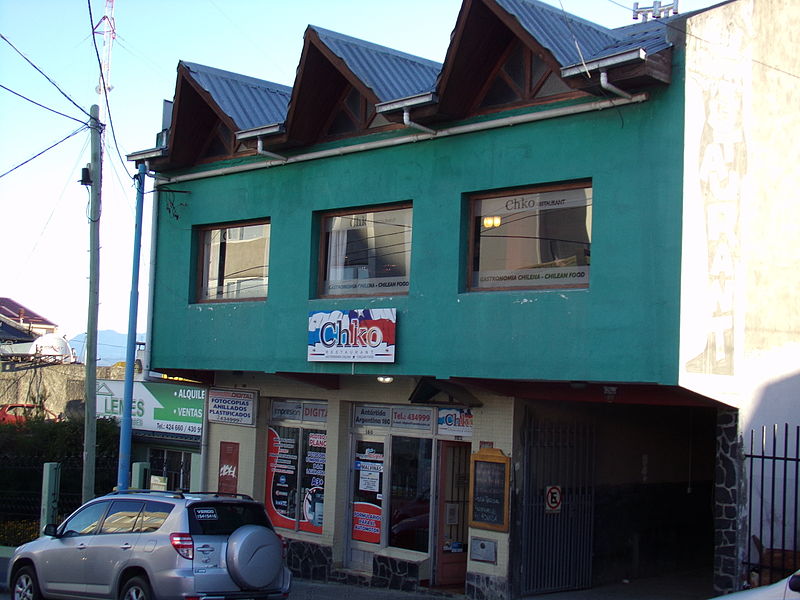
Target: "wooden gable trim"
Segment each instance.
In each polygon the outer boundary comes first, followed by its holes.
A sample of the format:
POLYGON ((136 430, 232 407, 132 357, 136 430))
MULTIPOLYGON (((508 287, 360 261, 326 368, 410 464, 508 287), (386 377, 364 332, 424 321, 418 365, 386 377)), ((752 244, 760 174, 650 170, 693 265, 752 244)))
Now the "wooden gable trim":
POLYGON ((308 27, 305 36, 305 40, 286 119, 286 133, 270 139, 268 145, 271 149, 311 144, 317 142, 323 136, 332 114, 349 85, 354 88, 373 105, 377 103, 378 99, 374 92, 352 73, 343 60, 334 54, 330 50, 320 39, 316 31, 308 27))
MULTIPOLYGON (((204 89, 194 80, 189 71, 184 65, 179 65, 184 79, 215 113, 218 118, 222 121, 231 132, 235 132, 238 128, 238 126, 231 117, 222 111, 209 92, 204 89)), ((176 115, 173 111, 173 117, 176 115)))

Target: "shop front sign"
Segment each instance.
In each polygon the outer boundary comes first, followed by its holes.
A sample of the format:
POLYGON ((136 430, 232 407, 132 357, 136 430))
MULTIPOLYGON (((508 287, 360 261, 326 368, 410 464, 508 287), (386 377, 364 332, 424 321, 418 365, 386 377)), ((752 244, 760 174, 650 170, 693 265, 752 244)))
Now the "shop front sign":
POLYGON ((208 412, 208 421, 212 422, 255 427, 255 411, 257 396, 257 391, 253 390, 225 389, 210 389, 209 393, 208 412))
POLYGON ((363 309, 339 311, 313 311, 309 313, 308 326, 308 362, 346 362, 393 363, 395 359, 395 339, 396 309, 391 308, 383 309, 363 309))
MULTIPOLYGON (((160 433, 200 436, 202 432, 203 413, 207 392, 206 388, 153 382, 134 382, 132 397, 132 429, 160 433)), ((98 418, 114 418, 118 420, 122 417, 124 395, 124 381, 114 380, 98 380, 96 390, 96 414, 98 418)))
POLYGON ((439 434, 447 435, 466 436, 471 436, 473 427, 473 416, 470 408, 440 408, 438 411, 437 425, 439 434))

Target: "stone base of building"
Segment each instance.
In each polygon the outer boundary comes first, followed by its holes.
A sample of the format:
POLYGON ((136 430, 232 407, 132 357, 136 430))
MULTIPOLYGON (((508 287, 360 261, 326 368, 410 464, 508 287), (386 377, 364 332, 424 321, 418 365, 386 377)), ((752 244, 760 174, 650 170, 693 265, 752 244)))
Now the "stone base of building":
POLYGON ((508 600, 512 597, 511 590, 508 579, 504 577, 471 573, 467 572, 465 595, 471 600, 508 600))

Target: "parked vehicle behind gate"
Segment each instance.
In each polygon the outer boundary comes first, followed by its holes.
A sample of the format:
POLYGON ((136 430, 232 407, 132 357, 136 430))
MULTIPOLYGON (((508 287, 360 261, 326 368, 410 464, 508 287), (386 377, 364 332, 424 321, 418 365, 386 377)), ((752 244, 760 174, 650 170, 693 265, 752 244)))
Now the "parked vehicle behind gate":
POLYGON ((262 504, 247 496, 203 493, 157 492, 145 490, 114 493, 90 501, 73 513, 60 526, 46 525, 43 536, 16 549, 9 562, 8 583, 13 600, 73 599, 89 597, 108 600, 270 600, 288 596, 292 576, 285 564, 282 539, 274 532, 262 504))

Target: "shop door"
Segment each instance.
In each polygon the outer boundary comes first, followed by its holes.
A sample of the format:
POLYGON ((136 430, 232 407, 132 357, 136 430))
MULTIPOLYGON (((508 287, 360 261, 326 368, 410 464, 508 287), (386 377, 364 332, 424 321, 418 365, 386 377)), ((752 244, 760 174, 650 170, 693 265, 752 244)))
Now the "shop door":
POLYGON ((359 437, 354 442, 352 461, 352 492, 350 538, 347 567, 368 572, 372 572, 372 556, 380 547, 382 539, 384 505, 383 479, 385 455, 384 454, 384 441, 359 437))
POLYGON ((469 495, 469 463, 471 444, 462 442, 439 441, 439 462, 437 523, 434 585, 439 586, 463 586, 466 578, 468 532, 467 516, 469 495))

